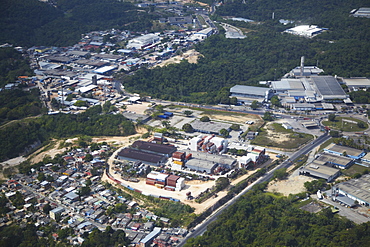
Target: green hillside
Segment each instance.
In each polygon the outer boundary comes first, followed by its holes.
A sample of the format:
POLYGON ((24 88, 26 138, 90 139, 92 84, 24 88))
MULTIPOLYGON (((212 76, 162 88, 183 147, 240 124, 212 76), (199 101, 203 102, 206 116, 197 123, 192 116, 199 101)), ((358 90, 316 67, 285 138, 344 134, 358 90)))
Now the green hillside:
POLYGON ((145 12, 138 12, 138 9, 131 3, 120 2, 113 0, 92 0, 88 1, 84 0, 60 0, 56 1, 55 5, 41 2, 37 0, 3 0, 0 12, 0 31, 2 35, 0 37, 0 43, 8 42, 15 45, 28 46, 38 45, 61 46, 73 45, 81 38, 81 34, 94 30, 103 30, 111 28, 115 28, 134 31, 141 31, 150 30, 152 17, 145 12))

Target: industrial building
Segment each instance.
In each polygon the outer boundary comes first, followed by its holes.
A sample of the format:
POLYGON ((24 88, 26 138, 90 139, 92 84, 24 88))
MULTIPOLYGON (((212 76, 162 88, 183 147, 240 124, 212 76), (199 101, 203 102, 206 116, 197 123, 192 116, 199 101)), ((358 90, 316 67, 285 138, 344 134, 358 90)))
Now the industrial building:
POLYGON ((289 78, 284 78, 279 81, 272 81, 271 86, 274 92, 281 97, 285 99, 283 103, 287 104, 291 103, 291 107, 297 110, 315 110, 317 106, 313 105, 308 105, 302 109, 297 109, 303 107, 300 105, 295 105, 295 103, 301 103, 305 102, 309 104, 317 102, 322 102, 343 101, 349 97, 344 91, 336 78, 331 76, 309 76, 311 77, 289 78))
POLYGON ((160 166, 165 163, 167 159, 165 156, 157 154, 145 152, 140 150, 137 150, 129 148, 124 148, 118 153, 116 158, 120 160, 124 160, 136 162, 134 161, 141 161, 146 164, 154 166, 160 166))
POLYGON ((62 207, 58 207, 54 209, 49 212, 49 214, 50 218, 56 220, 54 221, 59 221, 60 217, 61 219, 61 214, 66 210, 62 207))
POLYGON ((370 79, 364 77, 360 77, 358 78, 342 78, 343 81, 347 86, 350 90, 366 89, 370 87, 370 79))
POLYGON ((321 161, 315 160, 298 170, 300 175, 312 176, 312 177, 325 179, 327 182, 331 182, 341 174, 339 169, 325 165, 326 161, 321 161))
POLYGON ((310 38, 315 36, 321 33, 326 30, 328 29, 326 28, 319 28, 318 26, 314 25, 300 25, 286 30, 283 32, 287 33, 300 36, 306 37, 310 38))
POLYGON ((250 103, 255 100, 256 100, 262 103, 262 102, 267 101, 273 96, 273 92, 271 88, 261 87, 257 87, 241 85, 236 85, 231 88, 230 89, 230 97, 236 97, 238 101, 238 102, 246 104, 250 103))
POLYGON ((363 157, 362 157, 360 161, 362 162, 360 163, 359 164, 363 166, 370 167, 370 153, 368 153, 363 157))
POLYGON ((336 78, 332 76, 311 76, 310 79, 315 90, 318 95, 318 97, 317 98, 322 100, 323 101, 334 100, 336 99, 343 100, 349 97, 344 91, 343 89, 336 78))
POLYGON ((158 35, 154 34, 148 34, 146 35, 140 36, 135 38, 128 41, 127 48, 132 49, 138 49, 136 50, 142 49, 149 45, 156 43, 160 41, 160 37, 158 35))
POLYGON ((166 145, 154 143, 143 141, 135 141, 131 146, 131 148, 135 149, 149 153, 157 154, 162 155, 166 157, 169 157, 178 149, 174 146, 170 145, 166 145))
POLYGON ((354 164, 354 159, 344 156, 340 156, 334 155, 327 153, 323 153, 318 157, 315 159, 318 161, 325 162, 326 165, 330 165, 329 164, 336 167, 336 168, 345 169, 349 168, 350 166, 354 164))
POLYGON ((206 152, 214 154, 220 154, 226 152, 228 146, 228 142, 225 138, 217 137, 213 135, 199 135, 199 136, 192 138, 189 142, 189 149, 192 151, 199 151, 206 152))
POLYGON ((357 17, 361 17, 370 18, 370 8, 368 7, 361 7, 363 8, 359 8, 359 9, 354 11, 352 15, 352 16, 357 17))
POLYGON ((218 166, 222 167, 226 169, 230 169, 234 168, 236 164, 236 160, 227 156, 221 155, 217 155, 200 152, 192 152, 192 158, 187 161, 185 165, 187 168, 193 170, 201 172, 205 172, 209 174, 212 174, 218 166))
POLYGON ((172 25, 179 25, 192 24, 193 22, 192 16, 188 16, 180 17, 182 16, 178 16, 176 17, 168 17, 168 22, 172 25))
POLYGON ((333 143, 330 144, 330 145, 325 148, 324 147, 324 152, 327 153, 339 156, 347 156, 353 159, 359 159, 365 156, 366 154, 367 153, 362 150, 340 145, 333 143))
POLYGON ((118 68, 118 67, 114 65, 112 66, 105 66, 97 69, 93 71, 94 73, 101 74, 108 74, 112 72, 114 70, 118 68))
POLYGON ((207 28, 193 34, 189 37, 191 41, 192 40, 203 40, 207 38, 211 35, 212 35, 213 31, 214 30, 210 27, 208 28, 207 28))
POLYGON ((229 131, 231 127, 231 124, 224 123, 220 122, 210 121, 212 122, 203 122, 201 121, 196 119, 190 123, 194 130, 194 131, 203 133, 212 134, 219 134, 219 133, 221 129, 225 129, 229 131))
POLYGON ((264 161, 265 161, 266 156, 265 155, 265 148, 261 147, 252 147, 252 149, 248 150, 248 152, 246 156, 243 156, 238 159, 239 164, 241 168, 246 168, 251 165, 255 166, 260 164, 264 161))
POLYGON ((161 232, 161 228, 159 227, 155 227, 152 232, 147 235, 146 237, 141 240, 140 241, 139 246, 142 247, 147 247, 151 246, 151 244, 154 238, 156 238, 161 232))
POLYGON ((333 199, 340 199, 339 195, 341 195, 350 199, 353 200, 353 205, 355 200, 356 201, 360 204, 366 206, 370 206, 370 175, 368 174, 364 175, 357 179, 353 179, 337 184, 332 187, 332 193, 333 199))

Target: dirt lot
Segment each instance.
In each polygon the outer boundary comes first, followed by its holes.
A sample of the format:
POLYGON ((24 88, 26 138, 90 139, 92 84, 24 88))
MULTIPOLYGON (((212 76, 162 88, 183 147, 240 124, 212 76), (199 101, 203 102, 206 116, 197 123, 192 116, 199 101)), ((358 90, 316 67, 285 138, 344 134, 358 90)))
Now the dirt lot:
POLYGON ((260 117, 261 116, 249 114, 242 114, 238 115, 227 113, 229 114, 225 114, 221 113, 219 114, 211 113, 213 114, 208 114, 206 111, 203 115, 209 116, 212 119, 224 121, 227 121, 244 124, 247 121, 254 121, 256 125, 262 124, 262 121, 260 117))
POLYGON ((271 125, 276 122, 270 122, 266 124, 265 129, 267 131, 267 135, 272 141, 276 143, 280 143, 285 142, 290 140, 290 133, 283 133, 275 132, 272 126, 271 125))
POLYGON ((273 192, 277 192, 287 196, 290 194, 295 194, 300 193, 305 191, 304 184, 305 182, 314 180, 314 178, 309 177, 300 175, 298 174, 298 170, 296 170, 287 179, 279 181, 271 181, 268 186, 267 191, 273 192))
POLYGON ((197 63, 198 57, 203 55, 198 52, 193 49, 194 50, 189 50, 184 53, 181 55, 176 56, 164 61, 161 63, 153 67, 161 66, 159 67, 163 67, 168 65, 171 64, 181 63, 180 62, 185 59, 186 60, 190 63, 197 63))
POLYGON ((127 105, 127 106, 126 110, 129 111, 136 112, 134 113, 141 114, 145 114, 145 110, 149 108, 148 107, 152 104, 147 102, 142 102, 142 104, 137 104, 127 105))

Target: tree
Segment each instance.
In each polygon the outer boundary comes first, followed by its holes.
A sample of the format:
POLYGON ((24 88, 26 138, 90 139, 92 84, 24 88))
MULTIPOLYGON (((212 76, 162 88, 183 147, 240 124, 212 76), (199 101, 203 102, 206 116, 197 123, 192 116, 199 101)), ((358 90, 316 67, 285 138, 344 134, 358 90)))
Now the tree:
POLYGON ((167 121, 165 120, 161 122, 162 126, 167 129, 170 127, 170 121, 167 121))
POLYGON ((273 179, 276 179, 281 180, 285 178, 286 178, 287 174, 288 176, 287 169, 288 168, 283 168, 276 170, 274 173, 273 179))
POLYGON ((224 137, 228 137, 229 135, 229 131, 224 128, 219 131, 220 135, 224 137))
POLYGON ((280 100, 279 100, 278 96, 274 95, 275 96, 272 96, 271 100, 270 100, 272 105, 277 106, 277 107, 281 106, 280 100))
POLYGON ((38 181, 40 181, 40 182, 45 180, 45 174, 42 172, 40 172, 37 177, 38 181))
POLYGON ((255 100, 251 103, 250 107, 254 110, 258 108, 259 104, 257 100, 255 100))
POLYGON ((202 116, 200 119, 201 122, 210 122, 211 121, 209 117, 207 116, 202 116))
POLYGON ((333 114, 329 114, 328 116, 328 119, 329 121, 334 122, 336 117, 336 115, 332 113, 333 114))
POLYGON ((74 103, 74 106, 81 107, 87 107, 88 105, 88 103, 86 101, 78 100, 74 103))
POLYGON ((319 180, 314 180, 310 182, 308 182, 308 181, 304 183, 304 186, 308 192, 312 193, 316 193, 319 189, 321 189, 326 185, 326 181, 323 179, 317 179, 319 180))
POLYGON ((358 123, 357 121, 357 126, 360 128, 365 128, 365 124, 363 122, 359 121, 358 123))
POLYGON ((45 214, 49 214, 49 211, 53 210, 51 209, 53 208, 49 205, 51 204, 47 204, 43 207, 43 211, 45 214))
POLYGON ((112 105, 110 101, 106 101, 103 106, 102 109, 104 113, 108 113, 110 110, 112 105))
POLYGON ((192 126, 190 125, 192 124, 187 123, 182 126, 182 130, 188 133, 192 133, 194 130, 192 126))
POLYGON ((84 160, 88 162, 93 160, 93 155, 89 153, 88 154, 87 153, 84 159, 84 160))
POLYGON ((79 196, 85 196, 90 194, 90 188, 88 186, 85 186, 81 187, 78 191, 79 196))
POLYGON ((330 134, 331 137, 340 137, 341 136, 339 131, 334 130, 330 130, 329 134, 330 134))
POLYGON ((235 97, 231 97, 230 100, 230 105, 237 105, 238 103, 237 98, 235 97))
POLYGON ((230 183, 229 179, 224 177, 221 177, 217 179, 216 182, 216 188, 219 192, 220 191, 226 188, 230 183))
POLYGON ((238 124, 232 124, 230 128, 235 131, 241 130, 240 129, 240 125, 238 124))
POLYGON ((266 111, 264 114, 264 116, 262 118, 263 120, 268 121, 272 121, 274 119, 271 112, 266 111))
POLYGON ((193 112, 189 110, 185 110, 183 113, 186 117, 190 117, 193 113, 193 112))

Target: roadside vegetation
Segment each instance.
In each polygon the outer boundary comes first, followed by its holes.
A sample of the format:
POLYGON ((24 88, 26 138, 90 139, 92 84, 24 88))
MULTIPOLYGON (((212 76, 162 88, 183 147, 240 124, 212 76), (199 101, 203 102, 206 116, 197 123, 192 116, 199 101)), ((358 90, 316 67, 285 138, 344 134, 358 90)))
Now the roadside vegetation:
POLYGON ((261 190, 255 190, 248 193, 239 200, 217 219, 202 236, 189 240, 184 246, 244 246, 248 245, 261 246, 313 246, 318 244, 321 246, 366 246, 370 239, 370 222, 361 225, 357 225, 332 213, 331 208, 323 209, 320 213, 312 214, 302 210, 295 206, 302 197, 295 195, 291 195, 287 197, 280 197, 265 193, 261 190), (324 232, 329 232, 329 234, 321 234, 324 232))

